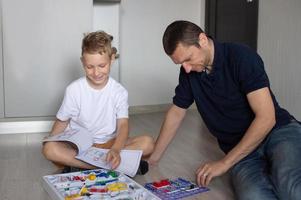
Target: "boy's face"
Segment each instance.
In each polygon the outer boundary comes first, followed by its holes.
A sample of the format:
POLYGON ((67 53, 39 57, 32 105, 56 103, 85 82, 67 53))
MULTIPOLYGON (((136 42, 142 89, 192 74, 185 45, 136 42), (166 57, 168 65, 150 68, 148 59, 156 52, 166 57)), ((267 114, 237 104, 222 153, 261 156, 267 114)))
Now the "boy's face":
POLYGON ((81 59, 85 72, 88 82, 91 87, 95 89, 102 89, 106 84, 109 78, 110 69, 112 62, 113 64, 114 57, 110 58, 108 54, 106 53, 101 54, 97 53, 93 54, 88 53, 84 53, 81 59))

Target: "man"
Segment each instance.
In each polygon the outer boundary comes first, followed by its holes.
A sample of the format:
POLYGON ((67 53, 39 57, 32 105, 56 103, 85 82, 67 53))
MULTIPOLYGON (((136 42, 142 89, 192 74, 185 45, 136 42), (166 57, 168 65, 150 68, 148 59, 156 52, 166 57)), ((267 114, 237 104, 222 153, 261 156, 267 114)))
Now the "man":
POLYGON ((149 164, 155 164, 159 161, 167 147, 175 135, 185 115, 187 108, 195 101, 198 110, 209 130, 217 139, 220 147, 226 154, 221 160, 208 162, 200 165, 196 172, 197 184, 207 186, 213 178, 230 171, 234 188, 238 199, 264 200, 269 199, 296 199, 301 197, 301 162, 298 158, 301 153, 301 126, 298 121, 285 110, 279 106, 271 90, 268 78, 265 72, 263 62, 258 54, 246 46, 232 43, 221 43, 207 36, 199 26, 187 21, 175 21, 166 28, 163 38, 163 45, 165 51, 175 64, 181 64, 179 83, 175 90, 172 106, 167 113, 153 152, 149 159, 149 164))

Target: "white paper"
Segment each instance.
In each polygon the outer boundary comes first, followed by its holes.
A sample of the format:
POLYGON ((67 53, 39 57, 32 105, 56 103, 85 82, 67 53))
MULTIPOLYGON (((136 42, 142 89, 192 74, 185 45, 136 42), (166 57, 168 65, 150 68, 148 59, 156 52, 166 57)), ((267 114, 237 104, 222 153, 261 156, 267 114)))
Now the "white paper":
MULTIPOLYGON (((129 176, 134 177, 136 174, 139 167, 140 161, 142 155, 142 151, 140 150, 121 150, 120 154, 121 160, 120 164, 115 170, 122 173, 129 175, 129 176)), ((106 155, 109 150, 110 149, 102 149, 94 147, 90 147, 89 149, 76 156, 76 158, 81 160, 98 167, 106 169, 111 169, 111 168, 110 164, 105 161, 106 155)))
MULTIPOLYGON (((93 143, 93 136, 89 132, 82 130, 67 130, 62 133, 52 136, 46 137, 42 142, 53 141, 64 141, 73 143, 78 149, 78 154, 75 158, 81 160, 94 166, 106 169, 111 169, 110 164, 105 161, 106 155, 109 149, 103 149, 92 147, 93 143)), ((133 177, 136 175, 140 162, 142 154, 142 150, 121 150, 120 154, 121 160, 119 166, 115 170, 133 177)))
POLYGON ((47 137, 43 140, 43 142, 52 141, 63 141, 70 142, 74 144, 75 144, 78 149, 79 154, 80 153, 86 150, 93 145, 93 136, 89 132, 82 130, 74 130, 70 129, 63 132, 62 133, 47 137))

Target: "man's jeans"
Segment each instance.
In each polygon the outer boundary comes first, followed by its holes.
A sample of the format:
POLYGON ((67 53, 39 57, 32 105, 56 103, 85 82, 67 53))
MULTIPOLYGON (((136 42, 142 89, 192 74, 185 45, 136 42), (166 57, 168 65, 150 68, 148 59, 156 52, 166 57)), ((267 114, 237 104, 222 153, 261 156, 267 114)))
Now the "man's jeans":
POLYGON ((301 198, 301 125, 296 122, 292 122, 289 124, 281 127, 272 131, 263 143, 254 151, 234 166, 231 170, 231 176, 237 199, 242 200, 300 200, 301 198))

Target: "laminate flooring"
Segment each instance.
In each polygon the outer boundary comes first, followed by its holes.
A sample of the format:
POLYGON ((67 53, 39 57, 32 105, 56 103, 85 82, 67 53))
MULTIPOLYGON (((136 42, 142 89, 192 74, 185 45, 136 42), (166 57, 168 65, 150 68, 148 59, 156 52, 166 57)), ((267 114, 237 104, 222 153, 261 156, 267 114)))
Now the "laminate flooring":
MULTIPOLYGON (((42 156, 41 151, 41 139, 49 133, 24 133, 20 134, 4 134, 0 135, 0 200, 50 200, 50 198, 42 186, 42 176, 52 174, 56 171, 56 167, 42 156)), ((175 138, 168 148, 158 165, 150 168, 149 172, 143 176, 139 175, 135 176, 134 180, 143 185, 148 182, 158 181, 162 179, 182 177, 192 181, 195 181, 195 171, 202 162, 209 160, 216 160, 222 158, 223 154, 219 149, 215 138, 209 134, 207 129, 203 124, 201 118, 196 110, 189 110, 175 138)), ((143 133, 147 133, 156 138, 158 134, 165 115, 162 111, 157 113, 140 114, 130 115, 130 135, 137 135, 143 133)), ((227 174, 212 180, 209 186, 210 191, 188 198, 189 199, 212 200, 234 200, 234 194, 230 182, 229 175, 227 174)))

